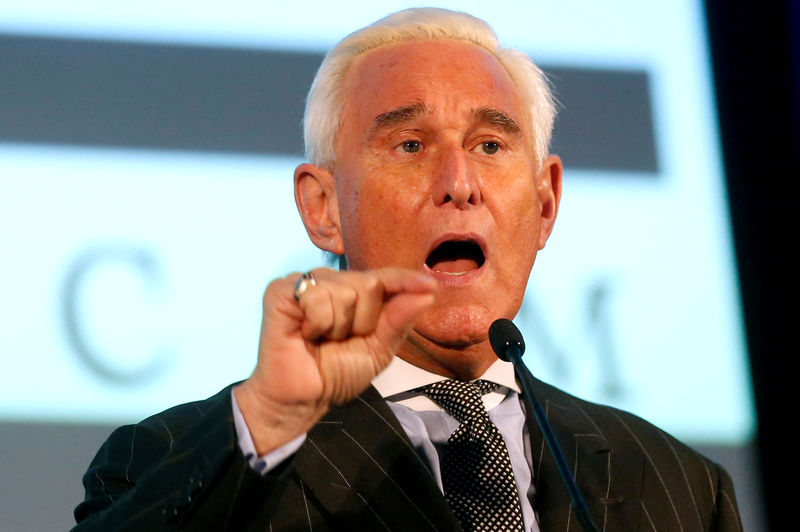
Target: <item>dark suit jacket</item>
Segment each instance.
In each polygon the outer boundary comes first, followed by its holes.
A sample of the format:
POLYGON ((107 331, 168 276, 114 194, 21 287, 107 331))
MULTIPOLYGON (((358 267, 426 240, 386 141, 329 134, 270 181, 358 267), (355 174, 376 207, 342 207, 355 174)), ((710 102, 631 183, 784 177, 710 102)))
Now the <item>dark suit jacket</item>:
MULTIPOLYGON (((155 530, 331 530, 456 531, 461 529, 441 492, 385 401, 372 386, 351 402, 331 410, 311 431, 298 452, 265 477, 253 472, 238 447, 232 417, 230 387, 205 401, 178 406, 138 423, 117 429, 102 446, 83 479, 87 497, 75 510, 78 531, 155 530)), ((741 530, 732 483, 724 470, 650 424, 630 414, 612 408, 585 402, 538 381, 535 392, 543 403, 596 524, 603 531, 655 530, 660 531, 741 530)), ((542 531, 581 531, 552 458, 535 422, 529 422, 536 488, 535 505, 542 531)))

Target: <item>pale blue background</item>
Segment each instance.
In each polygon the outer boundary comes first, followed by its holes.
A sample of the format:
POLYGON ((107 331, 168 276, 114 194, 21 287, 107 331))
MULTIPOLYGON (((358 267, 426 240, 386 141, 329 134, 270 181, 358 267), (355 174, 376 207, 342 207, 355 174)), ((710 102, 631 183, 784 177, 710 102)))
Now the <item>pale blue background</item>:
MULTIPOLYGON (((0 281, 0 420, 131 422, 174 404, 211 395, 230 382, 247 377, 256 359, 261 293, 271 278, 324 263, 320 252, 307 241, 291 196, 292 158, 0 144, 0 239, 4 247, 0 281), (67 345, 58 312, 65 269, 80 253, 98 246, 148 250, 155 261, 155 278, 147 279, 123 263, 104 265, 87 283, 80 314, 95 345, 114 355, 113 367, 129 370, 158 359, 164 371, 146 384, 122 387, 102 382, 80 365, 67 345)), ((554 235, 537 260, 520 324, 529 345, 528 363, 535 374, 580 396, 615 404, 643 416, 685 440, 701 443, 743 444, 752 438, 755 425, 711 85, 709 60, 700 2, 592 2, 572 0, 553 2, 431 2, 472 12, 492 23, 503 41, 549 64, 645 69, 650 75, 660 172, 657 177, 572 170, 566 159, 564 197, 554 235), (602 387, 608 364, 588 316, 587 297, 599 282, 605 286, 609 336, 621 385, 615 395, 602 387)), ((373 2, 277 3, 234 1, 217 3, 147 1, 129 2, 29 2, 0 6, 0 32, 323 51, 345 34, 389 12, 373 2)))

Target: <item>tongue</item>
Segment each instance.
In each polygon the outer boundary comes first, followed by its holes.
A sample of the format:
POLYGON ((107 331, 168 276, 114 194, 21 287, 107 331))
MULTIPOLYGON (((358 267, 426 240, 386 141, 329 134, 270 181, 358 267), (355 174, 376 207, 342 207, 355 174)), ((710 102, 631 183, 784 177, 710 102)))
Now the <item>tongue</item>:
POLYGON ((470 258, 458 258, 460 259, 441 260, 431 265, 431 269, 438 272, 455 274, 458 273, 465 273, 473 270, 479 267, 476 261, 470 258))

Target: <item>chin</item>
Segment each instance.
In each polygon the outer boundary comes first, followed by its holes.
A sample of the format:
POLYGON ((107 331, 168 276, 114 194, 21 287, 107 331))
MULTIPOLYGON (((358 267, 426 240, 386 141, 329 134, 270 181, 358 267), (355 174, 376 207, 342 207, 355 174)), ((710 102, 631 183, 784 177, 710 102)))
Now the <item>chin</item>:
POLYGON ((488 309, 478 306, 461 307, 451 308, 434 308, 426 311, 416 324, 414 330, 426 340, 440 347, 454 349, 462 349, 488 341, 488 329, 494 319, 488 309))

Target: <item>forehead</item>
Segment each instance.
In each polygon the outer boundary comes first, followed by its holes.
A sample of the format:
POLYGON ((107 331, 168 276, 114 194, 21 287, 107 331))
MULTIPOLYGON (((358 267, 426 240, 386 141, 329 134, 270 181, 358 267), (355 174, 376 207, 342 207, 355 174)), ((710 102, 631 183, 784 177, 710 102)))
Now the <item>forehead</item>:
POLYGON ((348 70, 343 86, 344 96, 341 126, 347 130, 349 126, 366 127, 379 115, 397 107, 421 101, 429 108, 452 117, 466 116, 480 108, 490 108, 502 111, 523 125, 524 106, 516 88, 504 67, 491 53, 476 45, 462 41, 439 39, 401 42, 384 46, 363 54, 355 59, 348 70))

